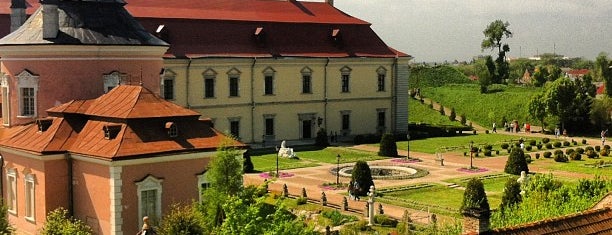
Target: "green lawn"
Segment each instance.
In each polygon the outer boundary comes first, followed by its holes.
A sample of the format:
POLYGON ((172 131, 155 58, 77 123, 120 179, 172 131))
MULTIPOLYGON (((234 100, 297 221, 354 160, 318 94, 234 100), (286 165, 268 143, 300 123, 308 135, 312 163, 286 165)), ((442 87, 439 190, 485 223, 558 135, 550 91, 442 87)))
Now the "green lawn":
MULTIPOLYGON (((486 192, 503 193, 503 191, 505 184, 510 177, 517 178, 519 178, 517 176, 513 176, 508 174, 502 174, 500 175, 490 175, 482 177, 479 177, 483 183, 486 192)), ((467 183, 470 178, 456 178, 454 179, 446 180, 447 182, 454 183, 461 186, 466 187, 467 183)))
MULTIPOLYGON (((441 137, 413 140, 410 141, 410 151, 429 153, 446 152, 443 148, 449 148, 448 152, 465 152, 469 150, 470 141, 473 141, 475 146, 481 147, 487 144, 493 145, 493 150, 500 150, 500 154, 504 154, 500 146, 503 142, 517 141, 522 137, 502 134, 486 134, 483 133, 475 135, 468 135, 449 137, 441 137)), ((396 143, 399 149, 407 149, 407 141, 401 141, 396 143)), ((542 138, 522 138, 526 141, 533 139, 539 142, 542 138)))
POLYGON ((423 104, 419 101, 411 98, 409 98, 409 123, 425 123, 437 126, 462 126, 460 122, 456 121, 452 121, 446 116, 441 115, 438 110, 431 109, 428 103, 423 104))
MULTIPOLYGON (((331 163, 329 164, 337 163, 337 156, 340 155, 340 163, 346 163, 355 162, 359 160, 367 161, 385 159, 386 157, 377 156, 376 153, 362 151, 339 147, 330 147, 320 150, 315 150, 295 151, 299 159, 295 159, 279 158, 279 169, 291 169, 308 167, 320 165, 322 163, 331 163)), ((251 158, 256 171, 266 172, 276 169, 276 165, 277 153, 272 153, 270 154, 266 154, 258 155, 254 154, 251 158)))
POLYGON ((548 164, 544 165, 544 168, 555 171, 562 171, 582 173, 596 175, 600 175, 608 178, 612 177, 612 167, 597 168, 584 166, 586 164, 597 163, 603 160, 606 162, 612 162, 612 157, 601 157, 597 159, 590 159, 583 155, 582 160, 577 161, 571 160, 565 163, 556 162, 552 159, 541 158, 535 161, 547 161, 548 164))

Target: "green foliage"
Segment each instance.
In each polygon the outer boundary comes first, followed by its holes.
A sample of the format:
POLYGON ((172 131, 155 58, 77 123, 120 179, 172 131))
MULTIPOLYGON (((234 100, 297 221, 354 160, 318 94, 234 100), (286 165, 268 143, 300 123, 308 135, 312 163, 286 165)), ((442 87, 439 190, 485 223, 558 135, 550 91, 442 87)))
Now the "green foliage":
POLYGON ((397 147, 394 135, 389 133, 385 133, 382 137, 380 142, 378 155, 381 156, 393 157, 397 157, 398 155, 397 147))
POLYGON ((67 210, 61 207, 52 211, 47 215, 46 220, 41 232, 42 235, 87 235, 94 234, 92 230, 88 225, 81 221, 77 219, 70 217, 67 210))
POLYGON ((303 205, 307 203, 307 198, 302 196, 302 197, 297 198, 296 201, 297 205, 303 205))
POLYGON ((554 159, 554 161, 559 162, 565 162, 569 161, 568 157, 562 153, 560 154, 555 154, 554 159))
POLYGON ((509 156, 504 169, 504 172, 515 175, 520 175, 521 171, 526 171, 524 172, 529 173, 529 171, 526 159, 523 151, 519 148, 513 148, 509 156))
POLYGON ((553 146, 556 148, 560 148, 562 145, 562 143, 558 141, 554 141, 556 142, 553 142, 553 146))
POLYGON ((321 216, 330 220, 332 226, 337 226, 350 222, 356 221, 358 220, 356 216, 349 215, 345 215, 341 213, 337 210, 326 210, 321 213, 321 216))
POLYGON ((439 110, 440 115, 446 116, 445 115, 445 110, 444 106, 440 105, 439 110))
POLYGON ((465 125, 467 120, 466 121, 466 117, 465 114, 461 114, 460 117, 460 123, 463 125, 465 125))
POLYGON ((560 78, 546 85, 545 89, 541 95, 541 102, 545 103, 547 115, 554 116, 558 118, 562 125, 562 129, 566 129, 565 126, 568 122, 581 123, 581 128, 584 128, 584 123, 589 123, 588 119, 595 88, 593 84, 579 80, 572 81, 568 78, 560 78))
POLYGON ((409 119, 409 123, 426 123, 435 126, 462 126, 465 125, 455 121, 451 121, 447 118, 439 114, 439 113, 423 104, 422 104, 415 100, 409 98, 408 102, 409 114, 410 112, 409 119))
POLYGON ((503 189, 502 201, 500 205, 500 209, 503 210, 514 206, 522 201, 522 197, 520 194, 521 190, 520 185, 514 177, 510 177, 505 184, 504 191, 503 189))
POLYGON ((254 171, 254 166, 251 160, 251 150, 246 150, 243 154, 243 172, 246 173, 253 173, 254 171))
POLYGON ((370 186, 374 185, 374 184, 369 166, 366 161, 357 161, 354 166, 353 169, 351 177, 351 182, 357 182, 359 188, 355 190, 354 194, 362 196, 368 195, 367 194, 370 188, 370 186))
POLYGON ((543 157, 546 158, 551 158, 552 154, 550 151, 547 151, 543 153, 543 157))
POLYGON ((374 217, 374 221, 376 224, 380 224, 382 226, 396 227, 398 223, 399 222, 395 219, 383 214, 376 214, 374 217))
POLYGON ((463 200, 460 209, 461 213, 465 213, 471 211, 481 211, 485 213, 489 212, 490 208, 484 188, 484 186, 481 180, 477 178, 473 178, 468 181, 463 197, 463 200))
POLYGON ((422 66, 415 66, 411 68, 411 72, 409 82, 409 87, 415 88, 418 87, 422 88, 429 87, 438 87, 447 84, 467 83, 471 83, 469 78, 452 66, 438 66, 434 67, 422 66))
POLYGON ((194 206, 183 206, 176 204, 171 206, 169 213, 164 216, 159 227, 158 232, 161 235, 192 235, 205 234, 205 231, 203 227, 203 221, 202 214, 197 211, 194 206))
POLYGON ((451 111, 449 116, 449 120, 451 121, 455 121, 456 117, 456 115, 455 108, 451 108, 451 111))
POLYGON ((492 83, 500 83, 507 79, 509 75, 509 66, 506 60, 505 54, 510 50, 508 44, 502 44, 501 42, 504 37, 508 38, 512 36, 512 33, 509 29, 509 23, 499 20, 495 20, 488 25, 483 32, 485 39, 482 41, 481 46, 482 49, 498 49, 498 57, 496 60, 496 69, 495 73, 491 73, 492 75, 492 83))
POLYGON ((550 142, 550 139, 546 137, 542 139, 542 143, 546 144, 550 142))
POLYGON ((317 133, 315 141, 315 145, 321 147, 325 147, 329 146, 328 138, 327 134, 326 129, 322 128, 320 128, 317 133))
POLYGON ((607 57, 608 57, 608 53, 601 52, 597 57, 595 61, 595 67, 594 71, 595 79, 599 81, 604 81, 605 85, 606 94, 609 96, 612 96, 612 69, 610 69, 610 62, 607 57))
POLYGON ((568 157, 572 160, 581 160, 582 157, 580 153, 576 152, 572 152, 572 153, 568 155, 571 157, 568 157))
POLYGON ((242 177, 243 179, 242 165, 239 159, 240 155, 237 149, 229 147, 225 144, 222 144, 217 150, 217 155, 212 160, 209 166, 209 169, 207 173, 207 177, 211 185, 211 188, 220 193, 230 195, 236 195, 242 188, 242 177))
POLYGON ((509 144, 507 143, 503 143, 499 146, 503 149, 508 149, 509 148, 509 144))
POLYGON ((6 204, 5 205, 4 200, 0 200, 0 234, 5 235, 13 234, 15 230, 11 224, 9 223, 8 216, 8 208, 6 204))

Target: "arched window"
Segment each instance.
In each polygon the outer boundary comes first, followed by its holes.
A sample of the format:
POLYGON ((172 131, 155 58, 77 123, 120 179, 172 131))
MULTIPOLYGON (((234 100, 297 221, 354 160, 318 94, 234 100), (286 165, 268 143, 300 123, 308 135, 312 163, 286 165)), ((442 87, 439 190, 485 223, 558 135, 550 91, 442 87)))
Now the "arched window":
MULTIPOLYGON (((138 202, 138 212, 139 218, 143 218, 144 216, 148 216, 152 224, 156 224, 160 221, 161 217, 161 207, 162 189, 162 185, 163 179, 159 179, 151 175, 149 175, 141 181, 136 183, 137 188, 138 202)), ((142 226, 142 221, 140 220, 140 226, 142 226)))

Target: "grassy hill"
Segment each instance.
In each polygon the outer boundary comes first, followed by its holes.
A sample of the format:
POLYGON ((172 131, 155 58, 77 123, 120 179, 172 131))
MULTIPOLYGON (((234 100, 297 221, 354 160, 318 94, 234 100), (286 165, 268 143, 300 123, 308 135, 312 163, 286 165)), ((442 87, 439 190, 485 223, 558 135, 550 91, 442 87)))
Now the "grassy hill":
POLYGON ((497 85, 493 86, 491 90, 499 91, 482 95, 479 91, 479 85, 475 84, 450 84, 438 87, 425 87, 420 90, 424 97, 430 98, 447 107, 454 107, 458 116, 462 114, 466 115, 467 119, 486 127, 491 126, 492 121, 495 120, 500 128, 502 126, 501 119, 505 116, 508 121, 516 119, 520 123, 528 122, 538 126, 540 123, 530 118, 528 114, 528 103, 532 96, 539 92, 540 88, 508 86, 497 85))
POLYGON ((430 67, 418 66, 411 68, 411 72, 409 80, 409 87, 412 88, 437 87, 442 86, 445 84, 472 83, 473 83, 470 79, 454 67, 444 65, 442 66, 430 67))
POLYGON ((419 101, 411 98, 409 100, 409 123, 425 123, 437 126, 463 126, 457 121, 450 121, 448 117, 440 114, 439 111, 431 109, 428 103, 423 104, 419 101))

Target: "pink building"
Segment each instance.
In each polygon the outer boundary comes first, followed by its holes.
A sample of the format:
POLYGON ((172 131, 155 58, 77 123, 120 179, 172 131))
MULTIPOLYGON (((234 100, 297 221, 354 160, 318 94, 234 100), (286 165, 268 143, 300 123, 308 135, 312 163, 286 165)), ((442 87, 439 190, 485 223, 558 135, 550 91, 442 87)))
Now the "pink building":
MULTIPOLYGON (((0 141, 0 153, 4 162, 2 171, 4 181, 3 195, 9 207, 9 221, 22 232, 36 234, 44 224, 46 213, 62 206, 73 212, 74 216, 90 225, 97 234, 135 234, 142 224, 140 217, 149 216, 154 222, 158 221, 171 204, 182 202, 188 203, 199 198, 201 186, 206 184, 205 172, 209 161, 222 141, 226 140, 225 136, 211 127, 210 120, 198 120, 199 114, 166 101, 144 87, 131 85, 120 85, 96 99, 72 101, 47 110, 49 118, 37 119, 35 123, 12 129, 15 133, 12 137, 0 141)), ((245 145, 231 139, 227 144, 241 148, 245 145)))

